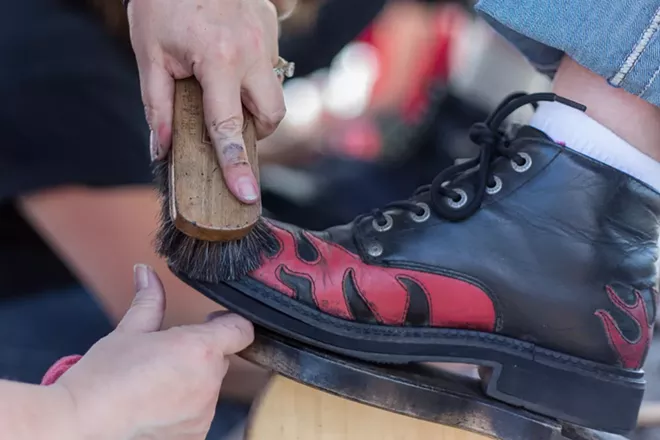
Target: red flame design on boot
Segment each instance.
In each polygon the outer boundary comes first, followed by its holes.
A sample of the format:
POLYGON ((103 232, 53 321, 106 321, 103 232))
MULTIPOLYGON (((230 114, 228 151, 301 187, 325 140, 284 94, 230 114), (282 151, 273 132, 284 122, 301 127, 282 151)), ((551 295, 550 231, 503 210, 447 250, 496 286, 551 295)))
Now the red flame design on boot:
POLYGON ((595 313, 602 321, 608 336, 610 344, 619 356, 622 366, 629 369, 637 369, 641 368, 647 353, 653 333, 653 322, 649 322, 646 304, 640 292, 634 289, 635 303, 631 305, 626 304, 616 293, 610 286, 605 286, 610 299, 615 306, 636 322, 639 327, 640 331, 639 337, 635 340, 630 340, 625 337, 615 320, 609 312, 604 310, 598 310, 595 313))
POLYGON ((405 278, 414 282, 422 288, 427 297, 430 310, 429 325, 436 327, 479 330, 491 332, 495 330, 496 314, 492 300, 484 291, 475 285, 459 279, 432 273, 396 268, 386 268, 365 263, 356 255, 336 243, 325 241, 310 233, 301 231, 318 252, 318 258, 312 262, 302 260, 297 254, 296 238, 290 231, 269 225, 280 243, 280 248, 277 254, 265 260, 263 265, 251 274, 253 278, 285 295, 294 298, 296 293, 280 279, 281 272, 308 279, 311 283, 312 295, 318 309, 330 315, 348 320, 354 320, 344 293, 344 279, 352 273, 357 290, 380 323, 388 325, 403 325, 410 301, 409 294, 401 279, 405 278))

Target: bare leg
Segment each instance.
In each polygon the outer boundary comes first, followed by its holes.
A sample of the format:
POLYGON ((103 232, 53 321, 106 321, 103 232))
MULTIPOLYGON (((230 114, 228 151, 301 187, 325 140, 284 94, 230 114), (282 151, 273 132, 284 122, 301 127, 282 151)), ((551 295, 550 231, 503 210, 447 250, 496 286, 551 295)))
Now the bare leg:
POLYGON ((556 75, 553 87, 555 93, 583 104, 587 106, 587 114, 648 156, 660 161, 660 109, 638 97, 628 93, 621 89, 610 86, 606 80, 583 67, 568 57, 565 56, 556 75))

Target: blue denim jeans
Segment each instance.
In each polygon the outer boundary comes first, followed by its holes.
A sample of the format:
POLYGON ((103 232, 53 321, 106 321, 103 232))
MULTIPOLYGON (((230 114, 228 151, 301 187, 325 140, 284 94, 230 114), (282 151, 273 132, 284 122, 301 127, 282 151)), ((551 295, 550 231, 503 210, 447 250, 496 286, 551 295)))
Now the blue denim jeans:
MULTIPOLYGON (((61 357, 73 354, 83 354, 98 340, 113 330, 112 326, 91 296, 83 289, 77 286, 18 299, 0 300, 0 378, 38 384, 49 367, 61 357)), ((216 416, 207 440, 220 440, 235 426, 244 420, 249 409, 246 405, 221 399, 216 410, 216 416)))
POLYGON ((520 51, 539 71, 552 77, 565 54, 588 69, 606 79, 612 86, 621 88, 655 105, 660 107, 660 3, 656 0, 480 0, 476 6, 477 12, 520 51))

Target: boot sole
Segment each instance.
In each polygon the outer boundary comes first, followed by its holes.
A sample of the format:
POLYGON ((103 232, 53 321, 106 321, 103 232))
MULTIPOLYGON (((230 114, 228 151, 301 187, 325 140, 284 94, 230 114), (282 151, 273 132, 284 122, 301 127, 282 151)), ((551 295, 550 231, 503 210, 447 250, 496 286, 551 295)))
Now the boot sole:
POLYGON ((389 327, 356 323, 333 317, 307 307, 281 294, 265 294, 263 287, 250 289, 251 280, 243 283, 209 284, 189 279, 185 275, 177 274, 182 280, 214 301, 243 316, 257 325, 305 344, 365 361, 386 364, 402 364, 418 362, 441 362, 475 364, 491 370, 483 379, 483 392, 496 400, 565 422, 604 432, 626 435, 635 429, 645 387, 644 372, 635 370, 628 370, 594 362, 539 347, 533 344, 494 334, 476 331, 432 328, 389 327))

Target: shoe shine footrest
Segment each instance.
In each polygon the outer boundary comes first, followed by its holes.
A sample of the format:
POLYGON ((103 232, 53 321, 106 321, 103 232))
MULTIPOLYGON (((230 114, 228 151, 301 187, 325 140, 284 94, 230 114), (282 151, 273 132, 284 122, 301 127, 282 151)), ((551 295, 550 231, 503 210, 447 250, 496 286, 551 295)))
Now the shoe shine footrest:
MULTIPOLYGON (((353 401, 394 413, 472 433, 467 439, 481 440, 484 436, 501 440, 626 440, 621 436, 599 432, 565 424, 489 398, 483 393, 480 380, 450 372, 430 365, 382 366, 356 361, 299 344, 258 328, 255 343, 239 355, 245 359, 301 384, 353 401)), ((377 421, 369 419, 363 422, 368 425, 377 421)), ((378 432, 379 427, 373 426, 374 434, 378 432)), ((448 434, 447 438, 458 438, 448 434)))

